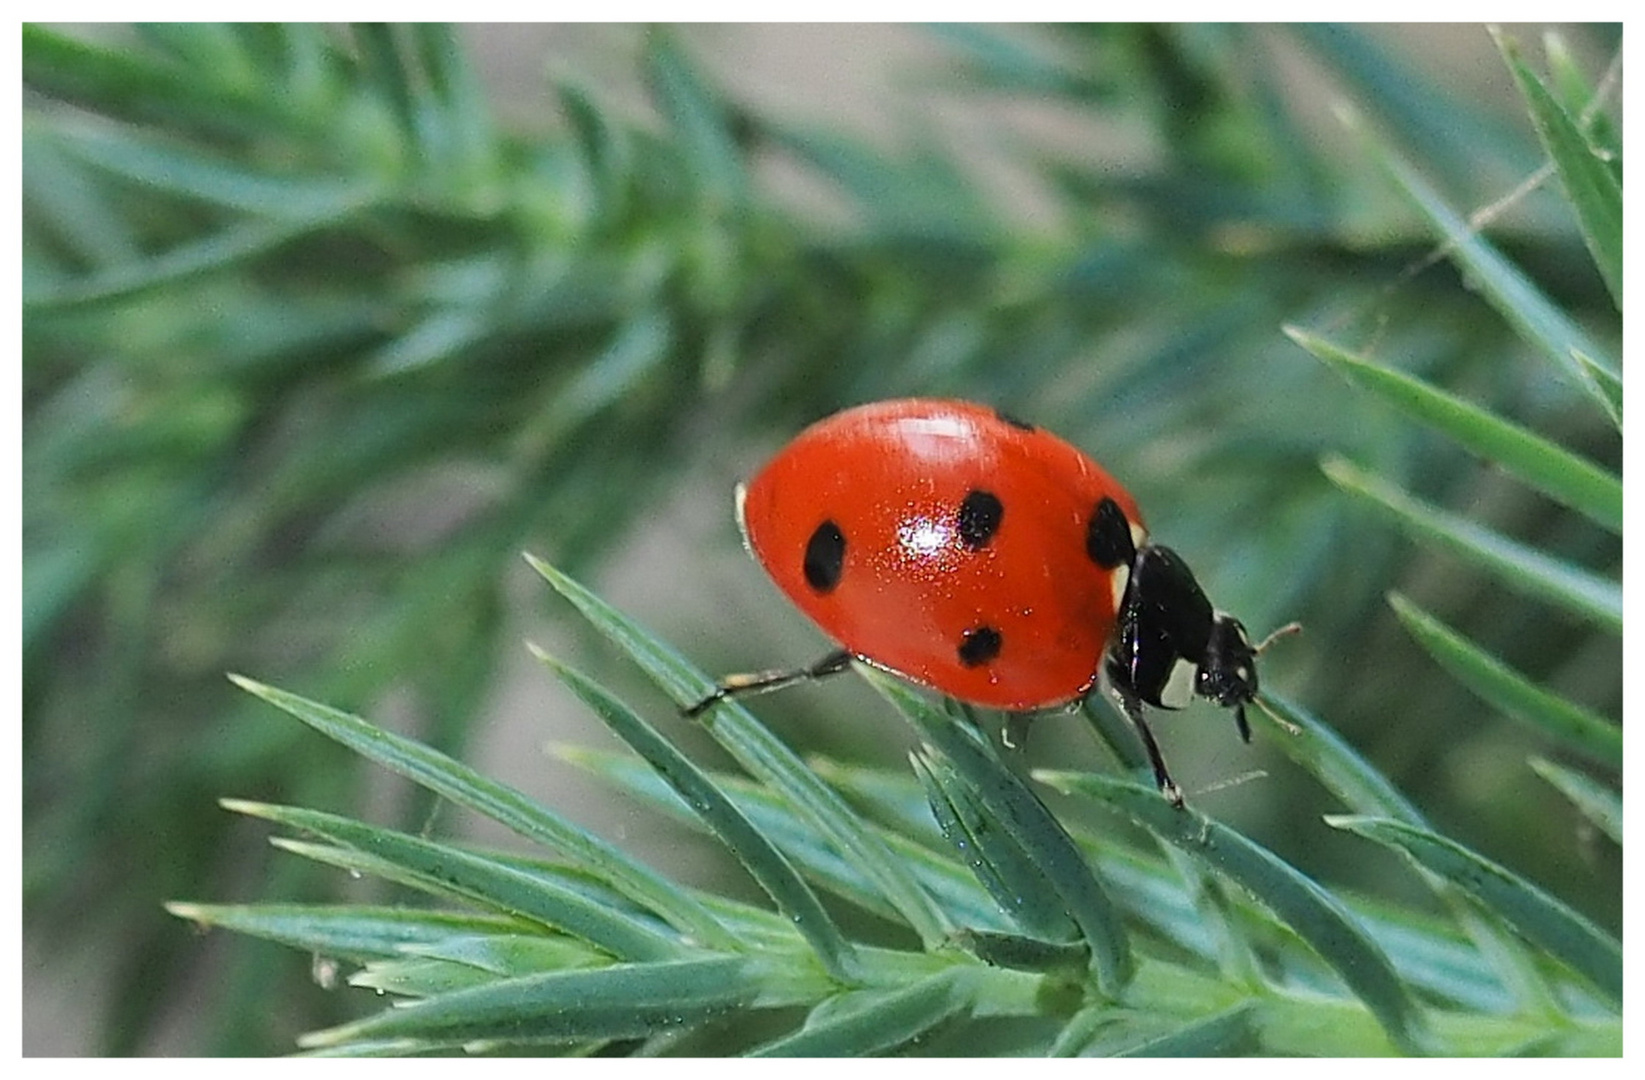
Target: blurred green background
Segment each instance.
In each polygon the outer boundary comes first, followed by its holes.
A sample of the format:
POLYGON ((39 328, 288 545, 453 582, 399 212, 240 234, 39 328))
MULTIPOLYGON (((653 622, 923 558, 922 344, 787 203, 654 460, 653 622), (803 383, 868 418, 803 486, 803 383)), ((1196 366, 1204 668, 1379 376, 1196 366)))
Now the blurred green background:
MULTIPOLYGON (((1279 332, 1305 325, 1503 412, 1610 468, 1621 469, 1616 433, 1467 286, 1334 111, 1349 105, 1464 213, 1498 203, 1543 160, 1501 57, 1482 27, 580 26, 27 28, 24 32, 24 1049, 26 1053, 286 1053, 295 1034, 368 1007, 277 946, 190 931, 161 902, 382 896, 267 849, 264 830, 217 809, 220 795, 294 802, 511 846, 513 838, 436 814, 428 800, 233 689, 223 673, 237 670, 419 736, 639 850, 688 883, 715 883, 728 869, 710 847, 608 797, 540 750, 549 741, 611 745, 603 730, 524 655, 522 637, 540 641, 667 719, 670 709, 548 598, 518 557, 526 548, 562 566, 717 672, 810 661, 824 645, 742 552, 731 520, 730 487, 803 424, 849 403, 907 394, 974 397, 1047 425, 1099 458, 1136 493, 1157 536, 1190 559, 1215 601, 1259 633, 1295 618, 1307 628, 1265 657, 1264 681, 1321 713, 1451 834, 1533 879, 1612 930, 1620 925, 1620 854, 1584 841, 1570 809, 1524 767, 1537 742, 1456 687, 1402 634, 1381 598, 1395 586, 1548 686, 1608 715, 1621 714, 1619 641, 1506 593, 1443 555, 1423 554, 1331 485, 1318 459, 1339 452, 1434 501, 1603 574, 1620 575, 1621 543, 1364 400, 1279 332)), ((1156 727, 1189 792, 1262 767, 1268 776, 1204 796, 1204 804, 1321 878, 1368 892, 1413 892, 1394 862, 1315 840, 1328 800, 1260 746, 1243 749, 1216 710, 1195 708, 1156 727)), ((1504 204, 1486 231, 1566 312, 1614 348, 1621 326, 1566 207, 1547 184, 1504 204)), ((876 696, 846 679, 763 702, 760 710, 795 744, 852 760, 901 762, 909 740, 876 696)), ((1082 731, 1047 720, 1037 727, 1029 759, 1104 764, 1082 731)), ((1592 80, 1620 49, 1620 27, 1560 28, 1592 80)), ((1540 26, 1509 30, 1540 55, 1540 26)))

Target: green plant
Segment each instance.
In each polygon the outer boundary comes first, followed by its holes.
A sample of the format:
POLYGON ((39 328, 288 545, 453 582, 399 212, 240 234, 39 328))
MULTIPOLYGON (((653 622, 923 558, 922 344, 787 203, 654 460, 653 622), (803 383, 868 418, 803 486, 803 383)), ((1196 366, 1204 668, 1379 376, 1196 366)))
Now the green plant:
MULTIPOLYGON (((740 705, 719 706, 703 722, 753 780, 703 772, 635 711, 583 674, 538 651, 539 657, 644 761, 571 749, 565 755, 654 806, 716 834, 769 895, 777 911, 679 887, 549 809, 445 756, 352 716, 245 679, 236 682, 310 726, 459 805, 493 818, 554 853, 551 861, 455 847, 309 810, 228 799, 225 806, 316 837, 276 842, 292 853, 473 905, 481 914, 369 907, 169 905, 174 913, 362 965, 351 981, 415 1001, 305 1038, 307 1048, 353 1054, 464 1052, 652 1053, 737 1049, 764 1055, 842 1056, 891 1050, 951 1054, 1010 1048, 1042 1053, 1269 1054, 1613 1054, 1620 1051, 1621 951, 1614 938, 1525 880, 1439 834, 1367 763, 1294 705, 1270 702, 1296 728, 1291 753, 1355 813, 1332 824, 1406 852, 1448 906, 1457 926, 1365 899, 1335 896, 1246 837, 1191 809, 1174 809, 1148 784, 1089 773, 1043 770, 1037 779, 1132 819, 1166 848, 1158 855, 1060 824, 959 712, 937 708, 890 676, 868 676, 928 743, 912 757, 916 777, 801 761, 740 705), (899 948, 850 941, 820 902, 814 886, 880 916, 906 939, 899 948), (750 1016, 767 1010, 777 1033, 759 1037, 750 1016)), ((533 560, 539 573, 681 704, 711 688, 711 679, 561 573, 533 560)))
MULTIPOLYGON (((1610 759, 1616 550, 1609 532, 1503 495, 1459 456, 1274 351, 1281 321, 1332 328, 1299 340, 1340 369, 1374 380, 1362 355, 1337 345, 1347 313, 1381 322, 1366 348, 1614 461, 1616 430, 1567 387, 1596 387, 1618 417, 1621 384, 1608 360, 1620 274, 1604 176, 1578 155, 1560 111, 1618 179, 1621 146, 1566 53, 1550 50, 1554 109, 1526 92, 1580 211, 1575 229, 1544 194, 1520 200, 1496 258, 1470 227, 1449 230, 1466 278, 1395 279, 1428 249, 1378 171, 1316 149, 1268 58, 1300 47, 1377 115, 1372 159, 1411 156, 1460 204, 1480 204, 1538 165, 1516 132, 1391 60, 1372 34, 1335 28, 1069 28, 1045 36, 944 28, 972 89, 1030 95, 1149 131, 1159 154, 1132 171, 1028 147, 1022 157, 1064 219, 1051 233, 1010 224, 942 147, 890 155, 844 135, 785 124, 717 89, 667 31, 647 35, 642 62, 662 127, 631 123, 589 88, 556 87, 567 126, 542 139, 499 130, 450 30, 158 27, 100 45, 31 26, 25 32, 25 914, 68 938, 91 911, 123 938, 109 1048, 132 1049, 200 949, 153 918, 159 897, 212 894, 247 847, 202 802, 227 790, 333 807, 356 797, 352 769, 258 707, 229 703, 217 673, 244 669, 363 713, 390 687, 414 691, 432 751, 274 690, 260 692, 363 751, 550 846, 555 863, 422 837, 427 803, 400 806, 401 833, 335 815, 236 803, 306 833, 264 895, 313 897, 323 880, 292 868, 314 860, 465 901, 477 914, 388 906, 178 906, 177 911, 367 967, 354 979, 456 1011, 399 1010, 316 1041, 359 1051, 529 1043, 536 1049, 732 1050, 779 1039, 818 1006, 787 1050, 1409 1050, 1611 1052, 1618 1044, 1604 933, 1516 884, 1478 899, 1442 884, 1443 919, 1352 875, 1364 846, 1300 839, 1323 797, 1351 828, 1439 864, 1439 879, 1478 876, 1469 847, 1548 882, 1602 923, 1617 910, 1604 887, 1576 888, 1558 818, 1455 793, 1449 753, 1488 763, 1523 753, 1425 664, 1387 656, 1376 611, 1397 565, 1416 607, 1438 609, 1527 676, 1480 693, 1532 710, 1559 745, 1610 759), (1315 666, 1309 691, 1361 753, 1278 701, 1306 735, 1265 740, 1307 762, 1266 785, 1278 820, 1161 819, 1140 788, 1064 770, 1040 778, 1159 832, 1164 858, 1064 812, 1051 819, 990 750, 895 686, 881 685, 932 745, 908 771, 818 762, 826 787, 740 711, 715 721, 755 783, 693 768, 603 687, 560 663, 554 669, 683 786, 778 909, 685 889, 456 764, 507 624, 499 567, 528 544, 578 572, 677 478, 717 424, 755 441, 850 400, 910 392, 979 396, 1048 422, 1113 463, 1229 606, 1255 627, 1302 617, 1312 655, 1367 658, 1344 675, 1315 666), (1405 521, 1478 540, 1515 584, 1534 579, 1557 605, 1552 624, 1490 593, 1432 587, 1472 579, 1434 555, 1409 563, 1330 483, 1460 506, 1484 490, 1488 519, 1554 553, 1539 558, 1398 500, 1405 521), (755 178, 774 154, 831 183, 855 211, 848 229, 817 224, 755 178), (384 499, 424 497, 455 469, 466 505, 446 529, 400 536, 384 499), (945 845, 923 805, 956 837, 993 837, 979 881, 945 845), (1526 373, 1518 340, 1555 352, 1570 382, 1526 373), (1487 295, 1507 320, 1487 318, 1472 285, 1520 267, 1487 295), (1596 328, 1582 344, 1546 312, 1564 309, 1596 328), (1191 856, 1209 837, 1235 861, 1210 869, 1191 856), (1529 921, 1535 946, 1520 950, 1497 917, 1529 921), (1219 872, 1252 889, 1279 917, 1225 888, 1219 872), (1364 763, 1392 762, 1409 800, 1364 763), (1429 842, 1413 803, 1447 827, 1429 842), (1024 897, 1008 919, 992 897, 1024 897)), ((303 1000, 307 1027, 334 1025, 354 1001, 301 988, 309 967, 240 950, 228 992, 212 995, 227 1049, 280 1047, 267 1003, 303 1000)), ((1608 502, 1607 481, 1532 449, 1538 490, 1558 489, 1584 514, 1608 502)), ((1620 817, 1609 785, 1546 759, 1535 766, 1608 834, 1620 817)), ((632 759, 576 758, 671 813, 680 799, 632 759)), ((1292 686, 1302 664, 1276 654, 1269 685, 1292 686)), ((608 632, 622 621, 557 575, 608 632)), ((746 662, 747 634, 702 645, 746 662)), ((661 646, 642 634, 627 649, 655 667, 661 646)))

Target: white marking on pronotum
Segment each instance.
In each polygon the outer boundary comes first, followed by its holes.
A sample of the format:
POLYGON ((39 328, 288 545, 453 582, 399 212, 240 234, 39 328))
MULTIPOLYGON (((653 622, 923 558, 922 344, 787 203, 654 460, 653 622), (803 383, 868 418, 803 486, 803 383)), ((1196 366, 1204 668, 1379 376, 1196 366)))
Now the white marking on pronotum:
POLYGON ((1165 685, 1162 689, 1159 698, 1161 705, 1166 708, 1179 709, 1186 707, 1192 698, 1197 680, 1198 669, 1196 664, 1180 658, 1173 665, 1165 685))

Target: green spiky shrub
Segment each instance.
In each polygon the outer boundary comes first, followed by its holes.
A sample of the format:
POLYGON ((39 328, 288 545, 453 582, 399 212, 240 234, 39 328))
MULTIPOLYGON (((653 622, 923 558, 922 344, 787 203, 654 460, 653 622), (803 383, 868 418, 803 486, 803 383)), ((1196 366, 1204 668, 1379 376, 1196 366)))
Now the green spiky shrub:
MULTIPOLYGON (((294 696, 246 684, 330 735, 545 846, 538 856, 498 855, 416 835, 427 808, 407 807, 401 832, 286 805, 232 803, 311 837, 279 846, 455 905, 173 907, 361 970, 352 981, 422 1002, 309 1037, 333 1050, 936 1052, 1613 1052, 1620 1046, 1615 939, 1498 864, 1568 883, 1570 820, 1528 831, 1514 814, 1444 797, 1501 723, 1412 659, 1384 663, 1376 613, 1403 552, 1332 484, 1372 497, 1413 530, 1533 591, 1554 617, 1432 588, 1490 648, 1468 647, 1404 596, 1472 575, 1443 553, 1393 603, 1423 641, 1488 702, 1541 724, 1539 770, 1605 831, 1615 814, 1604 722, 1547 690, 1614 708, 1615 543, 1564 512, 1505 518, 1551 554, 1514 546, 1398 492, 1468 507, 1478 467, 1284 356, 1276 328, 1289 317, 1305 347, 1512 472, 1490 419, 1445 409, 1335 340, 1349 321, 1378 358, 1497 402, 1611 462, 1621 395, 1605 343, 1620 335, 1604 286, 1621 280, 1597 161, 1619 181, 1620 146, 1565 52, 1550 52, 1552 110, 1520 76, 1576 219, 1531 212, 1509 232, 1513 263, 1483 245, 1400 159, 1409 153, 1463 205, 1480 205, 1538 166, 1520 133, 1416 78, 1360 31, 1070 28, 1046 39, 946 29, 972 87, 1051 100, 1142 127, 1164 152, 1124 174, 1043 152, 1024 155, 1069 220, 1055 240, 1009 226, 950 159, 879 154, 838 134, 789 128, 714 91, 667 33, 650 35, 644 63, 663 133, 624 122, 586 91, 560 86, 566 132, 530 141, 496 131, 446 30, 157 27, 110 46, 28 29, 24 76, 36 96, 25 138, 26 912, 61 936, 95 903, 127 939, 111 1047, 132 1047, 195 948, 151 924, 154 899, 208 890, 230 834, 200 803, 215 791, 278 791, 284 804, 347 804, 352 772, 263 710, 224 704, 216 671, 277 672, 356 712, 390 685, 419 693, 431 742, 455 754, 489 675, 500 618, 499 565, 534 537, 575 568, 668 483, 670 465, 716 421, 779 433, 849 400, 913 392, 979 396, 1046 421, 1114 463, 1228 606, 1257 628, 1299 615, 1314 653, 1362 659, 1309 689, 1363 755, 1291 704, 1273 703, 1304 734, 1266 740, 1298 760, 1240 832, 1099 773, 1036 773, 1072 799, 1051 816, 1017 766, 929 701, 879 681, 922 740, 912 770, 801 762, 746 712, 727 708, 709 726, 747 775, 705 774, 619 698, 557 660, 550 664, 645 760, 573 755, 630 794, 711 829, 765 890, 769 905, 690 890, 443 754, 294 696), (1319 152, 1285 103, 1270 54, 1301 48, 1375 115, 1379 133, 1354 165, 1319 152), (450 531, 393 544, 357 524, 362 502, 457 461, 478 496, 450 531), (806 221, 752 179, 752 163, 777 153, 835 184, 858 214, 845 232, 806 221), (1340 869, 1366 862, 1364 840, 1320 839, 1317 812, 1419 864, 1406 891, 1432 890, 1425 912, 1340 869), (1451 243, 1467 277, 1398 279, 1433 243, 1386 194, 1402 190, 1451 243), (1527 376, 1522 341, 1556 356, 1562 378, 1527 376), (1365 762, 1403 759, 1413 804, 1365 762), (1601 783, 1547 756, 1567 749, 1597 758, 1601 783), (106 720, 104 739, 75 739, 66 724, 106 720), (1449 836, 1414 808, 1446 806, 1449 836), (1482 650, 1534 667, 1520 680, 1482 650), (1598 325, 1591 341, 1559 309, 1598 325)), ((242 954, 219 1014, 230 1049, 266 1046, 245 1019, 298 996, 311 967, 242 954)), ((702 692, 704 677, 557 572, 541 570, 678 701, 702 692)), ((1594 478, 1540 446, 1536 488, 1592 517, 1594 478)), ((1614 920, 1602 853, 1597 885, 1566 899, 1614 920)), ((289 860, 269 892, 308 897, 321 886, 289 860)), ((1126 765, 1136 754, 1096 702, 1086 713, 1126 765)), ((308 1017, 359 1012, 352 998, 309 991, 308 1017)), ((1537 783, 1497 751, 1490 774, 1520 787, 1537 783)))

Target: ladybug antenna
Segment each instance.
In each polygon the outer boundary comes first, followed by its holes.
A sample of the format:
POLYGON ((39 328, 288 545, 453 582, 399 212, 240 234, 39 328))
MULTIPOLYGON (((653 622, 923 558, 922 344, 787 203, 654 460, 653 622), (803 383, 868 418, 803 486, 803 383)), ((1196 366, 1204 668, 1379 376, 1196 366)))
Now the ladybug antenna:
POLYGON ((1252 652, 1259 655, 1277 639, 1301 632, 1303 628, 1300 622, 1293 621, 1273 631, 1253 647, 1252 652))
MULTIPOLYGON (((1301 622, 1293 621, 1278 628, 1252 647, 1252 656, 1259 655, 1278 639, 1301 632, 1302 626, 1301 622)), ((1302 729, 1279 715, 1266 701, 1261 695, 1250 698, 1277 725, 1293 736, 1302 735, 1302 729)), ((1236 723, 1242 739, 1248 744, 1251 739, 1251 733, 1245 713, 1243 701, 1236 707, 1236 723)))
POLYGON ((1293 736, 1299 736, 1303 734, 1303 729, 1280 715, 1267 701, 1264 697, 1260 695, 1252 700, 1275 724, 1293 736))

